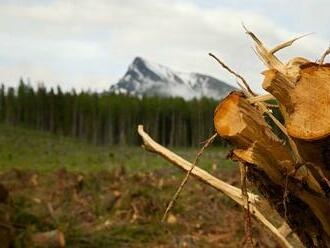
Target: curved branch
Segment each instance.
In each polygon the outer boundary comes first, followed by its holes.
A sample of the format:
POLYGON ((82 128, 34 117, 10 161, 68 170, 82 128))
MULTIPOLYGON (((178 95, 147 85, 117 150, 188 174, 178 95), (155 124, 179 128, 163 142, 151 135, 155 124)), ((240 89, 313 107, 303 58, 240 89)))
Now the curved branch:
POLYGON ((330 54, 330 45, 327 49, 322 55, 320 59, 319 64, 322 65, 323 64, 326 57, 326 56, 330 54))
POLYGON ((309 34, 305 34, 290 40, 277 45, 278 46, 276 46, 269 51, 270 54, 273 54, 284 48, 291 46, 294 42, 300 39, 312 34, 313 33, 307 33, 309 34))

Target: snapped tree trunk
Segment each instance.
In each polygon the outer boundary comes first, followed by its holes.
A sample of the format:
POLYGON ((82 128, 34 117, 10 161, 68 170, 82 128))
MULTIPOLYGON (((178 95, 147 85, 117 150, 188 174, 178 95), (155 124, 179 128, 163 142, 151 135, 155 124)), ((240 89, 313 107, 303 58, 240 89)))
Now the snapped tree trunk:
POLYGON ((270 50, 266 49, 262 42, 253 34, 247 31, 256 43, 256 51, 262 60, 268 68, 264 73, 263 88, 276 98, 285 123, 266 121, 265 116, 274 118, 263 102, 257 100, 251 93, 233 92, 222 101, 215 110, 214 121, 215 128, 220 136, 230 141, 234 147, 230 157, 247 165, 247 177, 258 188, 260 192, 286 221, 291 228, 299 237, 306 247, 330 247, 330 143, 330 64, 314 63, 302 58, 294 58, 285 65, 273 54, 282 48, 291 45, 293 41, 282 44, 270 50), (279 138, 274 131, 275 126, 280 127, 285 138, 279 138))

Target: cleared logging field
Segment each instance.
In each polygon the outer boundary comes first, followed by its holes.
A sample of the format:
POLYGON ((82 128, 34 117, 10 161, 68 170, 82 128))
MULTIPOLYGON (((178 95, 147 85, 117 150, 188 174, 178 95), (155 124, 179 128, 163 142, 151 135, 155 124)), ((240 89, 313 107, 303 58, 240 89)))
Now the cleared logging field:
MULTIPOLYGON (((175 191, 183 176, 182 172, 171 166, 161 158, 144 152, 138 147, 109 147, 95 146, 75 140, 56 136, 46 133, 0 125, 0 182, 9 190, 10 198, 6 205, 1 205, 1 211, 10 212, 10 218, 7 224, 14 228, 14 240, 16 247, 29 246, 30 238, 35 233, 58 229, 64 233, 67 247, 241 247, 244 236, 244 214, 241 208, 223 195, 191 178, 183 191, 166 224, 161 224, 160 220, 165 208, 175 191)), ((201 167, 234 185, 239 185, 239 174, 234 164, 225 159, 228 148, 215 147, 205 152, 200 162, 201 167)), ((274 247, 277 245, 258 223, 253 223, 254 236, 263 247, 274 247)), ((190 160, 195 156, 196 149, 174 148, 177 153, 190 160)))

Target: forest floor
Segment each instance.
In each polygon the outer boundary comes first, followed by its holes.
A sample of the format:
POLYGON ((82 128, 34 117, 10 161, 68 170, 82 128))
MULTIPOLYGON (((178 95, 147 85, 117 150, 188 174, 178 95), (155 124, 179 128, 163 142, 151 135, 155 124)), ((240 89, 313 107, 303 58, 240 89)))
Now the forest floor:
MULTIPOLYGON (((222 194, 192 178, 188 182, 170 215, 167 222, 162 224, 160 220, 167 204, 184 176, 182 172, 154 154, 150 154, 137 147, 112 147, 96 146, 68 138, 59 137, 46 133, 0 125, 0 183, 9 191, 9 197, 5 203, 0 204, 0 228, 10 227, 11 231, 7 238, 14 238, 14 247, 31 247, 30 240, 34 233, 58 229, 64 233, 67 247, 242 247, 244 240, 244 214, 241 207, 222 194), (6 218, 1 217, 5 212, 6 218)), ((206 151, 200 161, 200 166, 220 178, 239 187, 239 174, 235 165, 225 159, 228 149, 216 147, 206 151)), ((253 221, 253 236, 260 247, 277 247, 276 243, 260 224, 253 221)), ((178 153, 191 161, 198 149, 174 149, 178 153)))

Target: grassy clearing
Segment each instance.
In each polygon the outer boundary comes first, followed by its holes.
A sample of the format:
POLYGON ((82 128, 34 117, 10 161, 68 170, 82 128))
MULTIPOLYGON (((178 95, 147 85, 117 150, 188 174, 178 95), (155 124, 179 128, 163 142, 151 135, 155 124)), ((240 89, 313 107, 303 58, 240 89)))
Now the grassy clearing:
MULTIPOLYGON (((9 191, 10 197, 5 206, 0 203, 0 222, 2 213, 10 213, 10 217, 5 224, 14 227, 13 239, 14 247, 31 247, 30 238, 34 233, 57 229, 64 231, 67 247, 215 247, 241 247, 244 236, 244 215, 241 208, 223 195, 193 179, 189 180, 171 214, 171 220, 164 224, 160 223, 161 216, 184 175, 166 161, 137 147, 107 147, 95 146, 74 140, 49 134, 1 125, 0 130, 0 181, 9 191)), ((236 166, 224 159, 227 150, 223 148, 212 148, 203 155, 199 165, 213 174, 235 185, 240 184, 236 166)), ((258 224, 254 223, 254 234, 261 247, 276 247, 276 243, 270 237, 258 224)), ((192 161, 197 149, 175 149, 182 156, 192 161)))
MULTIPOLYGON (((38 131, 34 131, 21 128, 14 128, 2 124, 0 127, 0 169, 4 170, 12 168, 25 169, 35 169, 41 172, 51 172, 60 168, 64 168, 71 171, 82 171, 86 172, 113 169, 122 166, 130 172, 139 171, 150 171, 161 168, 170 167, 168 163, 159 157, 144 151, 139 147, 113 147, 97 146, 65 137, 61 137, 38 131)), ((231 161, 224 159, 228 149, 219 147, 210 149, 201 157, 200 165, 206 169, 210 169, 214 163, 225 169, 230 169, 233 165, 231 161)), ((197 151, 197 148, 175 148, 175 152, 192 161, 197 151)))

